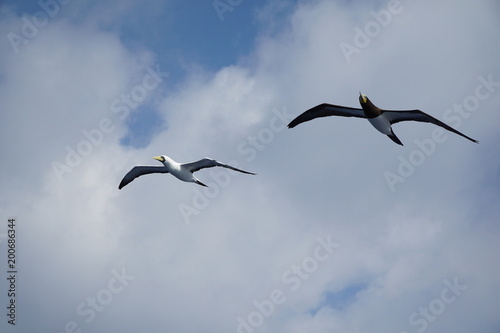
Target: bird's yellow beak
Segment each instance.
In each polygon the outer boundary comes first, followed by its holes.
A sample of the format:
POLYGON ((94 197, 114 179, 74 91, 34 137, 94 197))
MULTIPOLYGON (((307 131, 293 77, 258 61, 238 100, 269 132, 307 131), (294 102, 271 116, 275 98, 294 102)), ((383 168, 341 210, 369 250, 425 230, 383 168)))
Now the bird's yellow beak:
POLYGON ((360 92, 359 93, 361 98, 364 104, 365 103, 367 102, 367 96, 363 94, 360 92))
POLYGON ((161 162, 163 161, 161 160, 163 160, 161 156, 156 156, 152 158, 156 160, 157 160, 161 162))

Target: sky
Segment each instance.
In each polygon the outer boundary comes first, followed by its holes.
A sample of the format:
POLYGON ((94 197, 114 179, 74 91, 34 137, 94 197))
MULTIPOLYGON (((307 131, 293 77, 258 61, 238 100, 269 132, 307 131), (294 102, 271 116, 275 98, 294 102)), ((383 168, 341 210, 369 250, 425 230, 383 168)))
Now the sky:
POLYGON ((500 106, 500 6, 497 1, 419 1, 403 0, 354 2, 330 0, 119 1, 50 0, 33 2, 7 0, 0 3, 0 185, 0 332, 215 332, 219 333, 310 332, 499 332, 500 170, 499 140, 500 106), (321 118, 290 129, 285 126, 300 113, 323 102, 358 108, 360 90, 382 109, 421 109, 476 140, 479 145, 430 124, 411 122, 394 124, 394 131, 405 146, 398 146, 363 119, 333 117, 321 118), (164 154, 181 163, 209 157, 255 173, 255 177, 212 167, 195 173, 209 188, 183 182, 170 175, 147 175, 118 190, 121 179, 134 165, 160 165, 151 157, 164 154))

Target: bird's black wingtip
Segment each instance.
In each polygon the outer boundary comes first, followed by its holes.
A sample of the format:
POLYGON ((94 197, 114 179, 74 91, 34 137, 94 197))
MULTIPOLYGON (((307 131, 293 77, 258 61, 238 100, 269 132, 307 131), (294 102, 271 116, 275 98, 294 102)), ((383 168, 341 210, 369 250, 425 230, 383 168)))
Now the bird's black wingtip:
POLYGON ((465 135, 459 132, 457 133, 470 141, 474 143, 479 144, 479 141, 465 135))
POLYGON ((298 122, 296 122, 296 119, 292 120, 287 126, 290 130, 291 129, 297 126, 298 124, 298 122))

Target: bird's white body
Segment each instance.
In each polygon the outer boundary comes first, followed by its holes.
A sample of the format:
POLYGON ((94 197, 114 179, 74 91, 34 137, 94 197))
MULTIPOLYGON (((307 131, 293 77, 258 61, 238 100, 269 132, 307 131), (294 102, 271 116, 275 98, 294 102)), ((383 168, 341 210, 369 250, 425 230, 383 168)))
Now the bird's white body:
POLYGON ((163 160, 159 159, 158 160, 163 163, 166 168, 167 168, 168 172, 180 180, 188 182, 196 182, 199 180, 194 177, 193 173, 188 170, 185 168, 183 168, 181 164, 175 161, 169 157, 165 155, 163 155, 163 160))
POLYGON ((368 118, 369 122, 380 132, 384 134, 389 135, 391 134, 391 124, 389 120, 385 117, 385 113, 380 115, 374 118, 368 118))

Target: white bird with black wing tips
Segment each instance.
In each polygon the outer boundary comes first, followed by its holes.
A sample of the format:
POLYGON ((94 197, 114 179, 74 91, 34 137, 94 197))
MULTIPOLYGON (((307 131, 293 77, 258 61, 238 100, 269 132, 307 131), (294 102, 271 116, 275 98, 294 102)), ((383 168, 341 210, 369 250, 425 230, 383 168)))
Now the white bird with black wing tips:
POLYGON ((169 173, 181 180, 187 182, 193 182, 206 187, 208 186, 198 180, 193 173, 203 168, 222 167, 247 174, 256 175, 255 173, 244 171, 231 166, 209 158, 204 158, 194 162, 181 164, 173 160, 169 157, 165 155, 153 157, 153 158, 163 163, 163 166, 135 166, 128 172, 122 180, 118 188, 121 189, 134 180, 134 179, 143 175, 154 173, 169 173))

